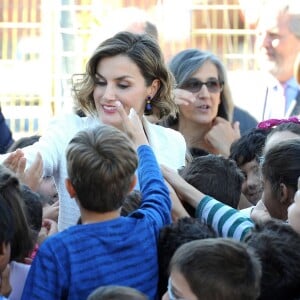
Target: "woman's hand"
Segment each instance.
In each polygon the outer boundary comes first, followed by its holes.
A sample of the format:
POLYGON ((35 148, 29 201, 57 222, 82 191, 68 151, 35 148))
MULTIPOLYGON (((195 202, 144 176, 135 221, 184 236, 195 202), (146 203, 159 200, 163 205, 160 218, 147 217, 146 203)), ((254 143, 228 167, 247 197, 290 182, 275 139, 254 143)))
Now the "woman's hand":
POLYGON ((206 135, 206 139, 208 143, 212 145, 218 152, 226 157, 228 157, 230 153, 230 147, 232 143, 236 140, 240 138, 239 122, 235 122, 233 125, 228 121, 223 118, 217 116, 213 123, 212 127, 206 135))
POLYGON ((175 99, 175 104, 180 106, 181 105, 186 105, 184 106, 190 105, 195 103, 196 99, 193 93, 192 93, 188 91, 183 89, 178 88, 174 90, 174 97, 175 95, 174 101, 175 99))

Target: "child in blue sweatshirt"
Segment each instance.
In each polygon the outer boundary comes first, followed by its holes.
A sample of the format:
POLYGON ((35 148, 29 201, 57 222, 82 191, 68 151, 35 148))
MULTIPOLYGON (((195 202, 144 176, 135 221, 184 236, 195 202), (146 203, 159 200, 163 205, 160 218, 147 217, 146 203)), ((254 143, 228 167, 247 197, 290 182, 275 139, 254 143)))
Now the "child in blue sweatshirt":
POLYGON ((112 285, 128 286, 136 289, 149 296, 150 299, 155 299, 157 291, 158 274, 157 247, 158 234, 161 227, 171 222, 171 203, 168 189, 165 183, 153 152, 149 145, 140 119, 135 112, 130 120, 123 107, 119 104, 118 109, 123 121, 124 130, 131 136, 133 143, 126 134, 111 126, 105 125, 79 132, 70 142, 67 149, 67 161, 68 177, 66 183, 67 190, 77 203, 80 209, 82 224, 71 227, 47 239, 41 246, 32 264, 23 293, 22 300, 39 299, 55 300, 62 299, 86 299, 91 292, 99 286, 112 285), (140 208, 126 217, 121 217, 120 212, 125 197, 134 187, 136 183, 136 170, 138 166, 138 179, 142 196, 142 202, 140 208))

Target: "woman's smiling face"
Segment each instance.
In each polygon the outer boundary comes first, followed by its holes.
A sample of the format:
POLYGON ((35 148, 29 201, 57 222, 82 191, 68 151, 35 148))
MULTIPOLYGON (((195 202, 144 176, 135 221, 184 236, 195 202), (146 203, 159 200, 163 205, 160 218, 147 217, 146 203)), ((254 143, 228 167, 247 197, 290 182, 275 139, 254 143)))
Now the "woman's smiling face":
POLYGON ((116 101, 120 101, 129 115, 130 108, 134 108, 137 113, 141 118, 143 114, 148 95, 152 98, 155 94, 157 90, 155 87, 155 81, 148 88, 142 74, 137 65, 128 57, 124 55, 117 55, 112 57, 107 57, 100 60, 97 66, 96 73, 96 81, 93 94, 95 105, 99 119, 104 123, 119 128, 121 127, 121 118, 116 108, 116 101))

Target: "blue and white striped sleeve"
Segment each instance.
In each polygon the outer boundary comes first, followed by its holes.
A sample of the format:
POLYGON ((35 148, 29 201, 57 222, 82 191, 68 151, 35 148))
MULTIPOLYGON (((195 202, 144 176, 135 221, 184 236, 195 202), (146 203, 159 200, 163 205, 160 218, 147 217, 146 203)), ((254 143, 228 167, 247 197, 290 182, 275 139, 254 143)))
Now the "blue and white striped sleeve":
POLYGON ((239 241, 243 240, 246 234, 251 231, 254 226, 252 219, 247 217, 239 211, 209 196, 205 196, 198 205, 196 209, 196 217, 202 220, 206 223, 213 227, 213 228, 219 236, 225 237, 229 237, 239 241))

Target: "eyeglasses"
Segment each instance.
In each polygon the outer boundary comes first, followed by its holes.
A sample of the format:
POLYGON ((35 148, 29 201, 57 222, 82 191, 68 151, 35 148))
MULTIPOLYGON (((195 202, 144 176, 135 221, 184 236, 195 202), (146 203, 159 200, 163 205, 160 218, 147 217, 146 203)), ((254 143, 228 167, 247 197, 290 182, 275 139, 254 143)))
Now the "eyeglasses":
POLYGON ((172 290, 172 282, 170 276, 168 280, 168 285, 167 289, 169 300, 185 300, 184 298, 180 298, 175 295, 174 294, 172 290))
POLYGON ((203 85, 206 85, 207 88, 210 93, 218 93, 222 91, 224 83, 216 79, 209 79, 208 81, 204 82, 201 81, 195 78, 190 78, 180 86, 180 88, 188 91, 193 93, 197 93, 198 92, 202 89, 203 85))

